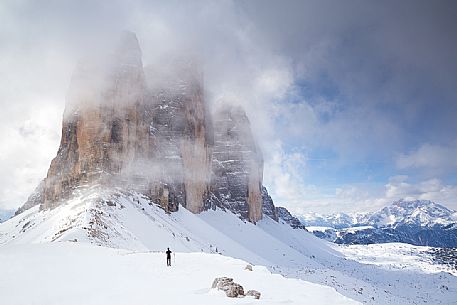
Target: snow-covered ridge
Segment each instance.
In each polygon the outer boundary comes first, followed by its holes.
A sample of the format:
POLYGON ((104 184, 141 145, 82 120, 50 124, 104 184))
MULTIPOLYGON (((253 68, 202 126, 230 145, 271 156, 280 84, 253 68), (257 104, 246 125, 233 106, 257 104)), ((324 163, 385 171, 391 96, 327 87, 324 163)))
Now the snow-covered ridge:
POLYGON ((419 200, 413 201, 399 200, 375 213, 372 214, 368 220, 368 223, 379 226, 382 225, 390 225, 394 226, 402 224, 413 224, 426 227, 430 227, 436 225, 449 225, 457 222, 457 212, 449 209, 441 205, 428 200, 419 200))
POLYGON ((400 200, 374 213, 359 214, 351 215, 341 213, 332 215, 319 215, 311 214, 305 215, 300 218, 310 231, 321 238, 343 244, 365 244, 399 242, 422 246, 449 247, 457 247, 457 212, 449 209, 439 204, 426 200, 420 200, 412 201, 400 200))
MULTIPOLYGON (((162 251, 169 246, 179 257, 185 253, 212 253, 239 259, 257 266, 265 266, 269 271, 320 285, 329 286, 336 290, 342 301, 334 304, 343 303, 344 297, 368 304, 406 304, 421 303, 424 299, 433 304, 450 304, 451 300, 457 299, 457 278, 449 274, 438 273, 434 271, 410 270, 406 272, 393 272, 383 266, 366 265, 346 258, 339 248, 315 237, 304 230, 292 228, 281 220, 277 222, 267 217, 255 224, 241 220, 237 215, 219 210, 210 210, 196 215, 185 209, 180 209, 176 212, 168 214, 140 193, 94 188, 82 191, 79 195, 54 209, 39 211, 37 206, 16 216, 0 225, 0 256, 11 249, 52 242, 71 242, 75 245, 93 244, 118 249, 133 251, 132 253, 162 251), (402 283, 401 287, 397 286, 398 280, 402 283), (438 287, 449 287, 447 291, 438 287)), ((291 296, 292 301, 300 299, 295 296, 291 296)), ((329 304, 325 302, 316 304, 329 304)))
POLYGON ((307 213, 300 215, 299 218, 305 226, 310 226, 327 227, 339 229, 357 226, 364 226, 368 225, 376 227, 385 226, 395 226, 403 224, 413 224, 425 227, 430 227, 436 225, 449 225, 457 222, 457 211, 449 209, 437 203, 427 200, 418 200, 412 201, 402 200, 398 200, 376 212, 372 213, 357 213, 351 214, 341 213, 329 214, 307 213))

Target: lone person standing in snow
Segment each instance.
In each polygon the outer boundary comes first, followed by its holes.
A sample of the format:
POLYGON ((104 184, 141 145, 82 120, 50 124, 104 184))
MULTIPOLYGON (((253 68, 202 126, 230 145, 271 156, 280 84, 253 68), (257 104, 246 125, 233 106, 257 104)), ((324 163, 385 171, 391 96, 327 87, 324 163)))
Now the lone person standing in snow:
POLYGON ((171 253, 172 253, 168 247, 166 252, 167 260, 167 266, 171 266, 171 253))

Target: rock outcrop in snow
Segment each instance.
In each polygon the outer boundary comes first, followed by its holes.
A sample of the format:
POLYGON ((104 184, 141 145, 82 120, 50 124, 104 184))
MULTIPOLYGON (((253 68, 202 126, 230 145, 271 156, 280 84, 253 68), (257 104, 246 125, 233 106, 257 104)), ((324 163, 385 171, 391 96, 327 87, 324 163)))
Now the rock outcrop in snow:
POLYGON ((264 187, 262 187, 262 199, 263 203, 262 208, 262 213, 267 216, 276 221, 280 220, 279 219, 276 207, 275 207, 272 199, 268 193, 267 189, 264 187))
POLYGON ((261 293, 255 290, 248 290, 245 294, 243 286, 233 281, 233 278, 225 277, 219 277, 221 278, 216 278, 213 282, 212 287, 213 289, 217 289, 225 292, 227 297, 231 297, 232 298, 250 296, 255 298, 256 299, 260 299, 261 293))
POLYGON ((225 292, 228 298, 229 297, 234 298, 238 297, 242 297, 245 295, 243 287, 239 284, 234 282, 232 278, 224 277, 219 277, 221 278, 216 278, 213 282, 212 287, 213 289, 217 289, 225 292))
POLYGON ((285 208, 283 207, 277 207, 276 210, 277 215, 280 220, 290 225, 292 228, 297 229, 305 229, 305 226, 294 216, 285 208))
POLYGON ((261 295, 261 293, 255 290, 248 290, 245 295, 246 296, 251 296, 255 298, 256 299, 260 299, 261 295))

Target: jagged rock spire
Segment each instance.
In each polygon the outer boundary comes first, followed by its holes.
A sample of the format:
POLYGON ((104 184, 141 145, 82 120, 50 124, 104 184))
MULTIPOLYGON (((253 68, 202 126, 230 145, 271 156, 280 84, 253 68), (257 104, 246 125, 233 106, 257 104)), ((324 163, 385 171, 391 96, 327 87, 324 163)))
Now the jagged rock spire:
POLYGON ((116 52, 116 58, 121 66, 132 66, 138 68, 143 67, 142 58, 142 53, 139 42, 135 33, 128 31, 124 31, 121 35, 116 52))
POLYGON ((63 122, 61 142, 57 156, 51 163, 45 182, 42 208, 52 207, 60 200, 68 197, 74 188, 86 184, 95 183, 107 183, 107 179, 122 172, 123 167, 132 161, 137 152, 139 146, 147 145, 147 139, 142 135, 147 131, 147 127, 139 116, 140 105, 144 104, 144 93, 145 87, 144 74, 141 59, 141 52, 135 34, 127 32, 123 34, 114 56, 107 55, 101 62, 97 58, 85 61, 79 64, 72 79, 67 97, 67 103, 63 122), (140 139, 146 142, 139 143, 140 139))
MULTIPOLYGON (((31 197, 21 210, 40 203, 42 209, 52 208, 71 196, 75 189, 95 184, 137 190, 168 211, 176 211, 180 205, 195 213, 217 206, 227 209, 254 223, 262 218, 262 186, 263 164, 262 155, 251 132, 249 120, 241 107, 226 106, 219 109, 214 116, 214 125, 205 98, 202 73, 195 60, 171 60, 169 65, 161 64, 160 68, 152 67, 145 76, 142 60, 142 54, 136 34, 124 31, 114 51, 80 63, 73 75, 67 96, 67 103, 62 125, 62 137, 57 155, 52 161, 46 177, 35 195, 31 197)), ((272 209, 272 202, 268 202, 268 209, 272 209)))
POLYGON ((218 110, 214 117, 214 147, 212 164, 213 172, 213 179, 212 189, 217 199, 217 203, 222 207, 240 214, 243 218, 248 219, 252 222, 256 222, 262 218, 262 195, 263 161, 261 152, 257 145, 251 132, 249 119, 248 119, 244 110, 238 106, 231 106, 225 105, 218 110))

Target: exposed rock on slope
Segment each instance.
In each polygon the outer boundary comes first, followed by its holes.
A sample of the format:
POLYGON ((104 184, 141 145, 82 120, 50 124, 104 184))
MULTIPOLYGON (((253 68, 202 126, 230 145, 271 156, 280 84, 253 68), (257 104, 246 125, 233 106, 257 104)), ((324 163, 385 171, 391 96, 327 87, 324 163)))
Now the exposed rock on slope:
POLYGON ((262 202, 263 200, 262 210, 263 214, 270 217, 272 219, 276 221, 280 220, 279 219, 276 207, 275 207, 272 199, 269 195, 267 189, 264 187, 262 187, 262 202))
POLYGON ((15 211, 14 215, 17 215, 43 202, 44 202, 44 191, 45 181, 43 180, 36 188, 33 192, 28 198, 25 204, 15 211))
POLYGON ((292 228, 297 229, 305 229, 305 226, 285 208, 283 207, 277 207, 276 210, 277 214, 279 219, 290 225, 292 228))
POLYGON ((224 291, 226 293, 227 297, 231 297, 233 298, 238 297, 242 297, 245 295, 243 287, 239 284, 234 282, 232 278, 224 277, 220 277, 222 278, 217 278, 213 281, 212 288, 224 291))

